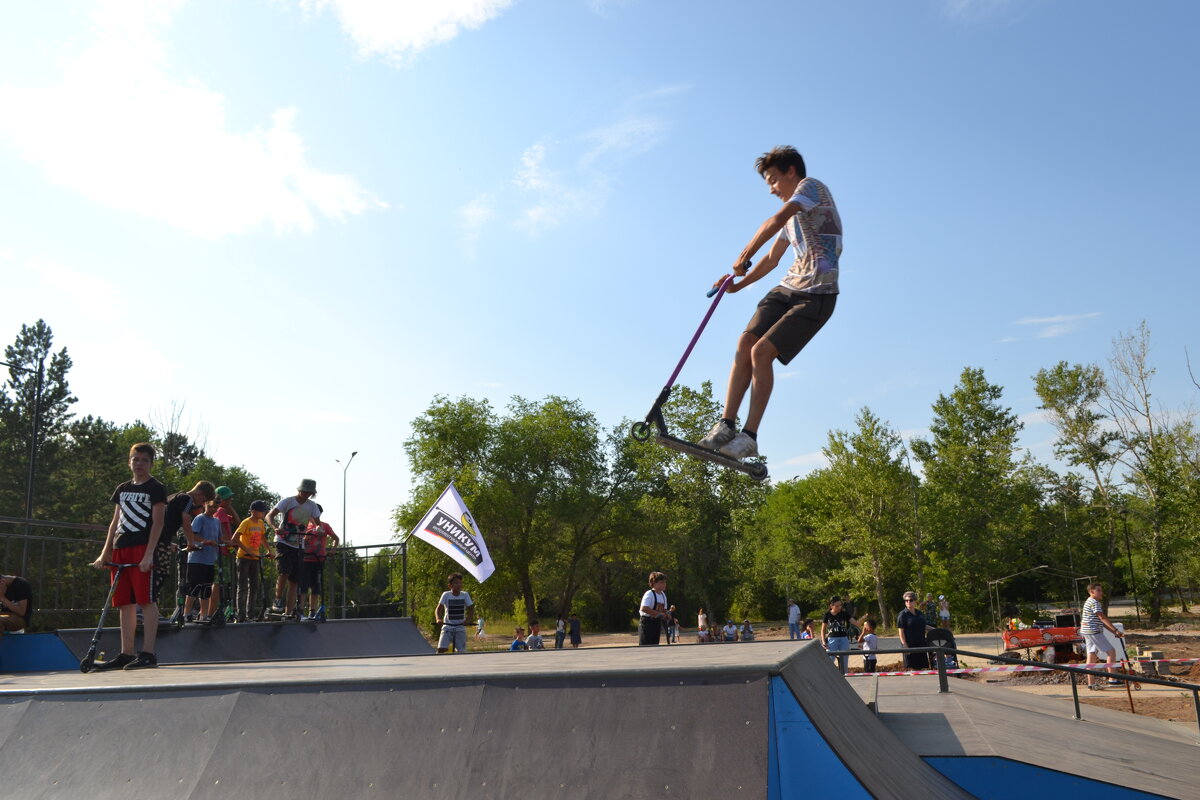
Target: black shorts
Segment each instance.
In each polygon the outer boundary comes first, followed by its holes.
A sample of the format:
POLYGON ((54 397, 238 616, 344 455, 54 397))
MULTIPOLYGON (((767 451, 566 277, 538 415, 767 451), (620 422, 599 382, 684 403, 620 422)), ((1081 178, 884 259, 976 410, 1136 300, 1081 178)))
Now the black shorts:
POLYGON ((792 292, 776 286, 761 300, 745 332, 770 341, 778 351, 778 360, 786 365, 806 346, 832 315, 837 299, 837 294, 812 294, 801 292, 792 292))
POLYGON ((206 598, 211 595, 215 572, 215 565, 198 563, 187 563, 187 594, 200 598, 206 598))
POLYGON ((323 595, 323 575, 324 561, 309 561, 305 560, 301 565, 299 584, 299 590, 301 593, 311 591, 318 596, 323 595))
POLYGON ((301 560, 301 553, 299 549, 277 543, 276 547, 278 571, 280 575, 285 575, 290 582, 298 582, 300 574, 301 560))

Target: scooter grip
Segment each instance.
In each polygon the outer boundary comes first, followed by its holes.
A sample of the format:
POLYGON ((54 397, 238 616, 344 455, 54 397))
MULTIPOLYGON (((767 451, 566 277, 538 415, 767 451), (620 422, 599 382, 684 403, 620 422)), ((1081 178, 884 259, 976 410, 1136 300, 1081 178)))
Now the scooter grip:
MULTIPOLYGON (((711 298, 719 291, 724 282, 723 282, 713 287, 706 293, 706 297, 711 298)), ((747 260, 742 263, 742 268, 748 271, 752 266, 752 262, 749 260, 747 260)))

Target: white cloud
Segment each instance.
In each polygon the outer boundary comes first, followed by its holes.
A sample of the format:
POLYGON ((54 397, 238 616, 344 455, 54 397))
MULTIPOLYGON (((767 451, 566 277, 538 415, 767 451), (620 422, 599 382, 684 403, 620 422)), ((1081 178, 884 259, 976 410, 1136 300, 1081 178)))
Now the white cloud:
POLYGON ((462 243, 465 254, 470 260, 474 260, 476 256, 477 244, 484 228, 496 218, 493 195, 489 194, 482 194, 459 208, 460 226, 462 233, 462 243))
POLYGON ((512 4, 512 0, 301 0, 301 7, 308 12, 318 12, 331 8, 346 35, 352 40, 362 58, 379 57, 395 65, 403 65, 419 52, 455 38, 462 29, 476 29, 502 13, 512 4))
POLYGON ((1102 316, 1101 312, 1090 312, 1090 313, 1071 315, 1060 315, 1037 318, 1022 318, 1013 323, 1014 325, 1033 326, 1040 328, 1035 335, 1036 338, 1055 338, 1078 330, 1084 320, 1095 318, 1102 316))
POLYGON ((561 224, 566 218, 576 215, 594 213, 602 206, 609 192, 614 173, 623 162, 646 153, 661 143, 670 127, 669 123, 658 114, 644 111, 641 107, 658 102, 687 90, 687 86, 668 86, 635 96, 624 103, 615 120, 562 140, 543 139, 524 150, 514 174, 513 183, 527 198, 516 224, 532 236, 561 224))
POLYGON ((93 36, 74 57, 64 61, 61 82, 49 87, 0 86, 0 140, 10 143, 27 161, 39 165, 47 178, 105 205, 160 220, 194 234, 211 237, 245 232, 268 223, 278 232, 313 230, 316 215, 336 219, 386 206, 349 176, 318 171, 307 163, 303 138, 295 131, 296 110, 275 109, 267 126, 239 133, 228 129, 224 96, 193 79, 182 82, 169 74, 167 53, 161 35, 182 3, 104 0, 93 15, 93 36))
POLYGON ((785 466, 796 467, 800 468, 797 474, 802 474, 828 466, 829 462, 823 451, 817 451, 792 457, 787 459, 781 463, 785 466))
POLYGON ((632 157, 647 152, 660 142, 665 125, 661 120, 647 117, 636 117, 622 120, 584 134, 583 140, 592 143, 592 147, 580 158, 580 166, 589 167, 595 162, 605 156, 614 156, 622 158, 632 157))
POLYGON ((1031 426, 1041 424, 1050 424, 1050 413, 1045 410, 1037 410, 1018 415, 1018 419, 1021 424, 1025 426, 1031 426))
POLYGON ((97 276, 80 271, 49 260, 31 259, 25 262, 25 267, 37 280, 46 295, 55 297, 59 302, 68 301, 72 315, 110 324, 114 317, 123 316, 126 310, 122 294, 113 283, 97 276))
POLYGON ((522 155, 513 182, 523 194, 532 195, 532 203, 522 211, 516 224, 528 233, 535 235, 560 224, 564 218, 582 210, 584 193, 579 187, 546 167, 546 143, 540 142, 529 147, 522 155))

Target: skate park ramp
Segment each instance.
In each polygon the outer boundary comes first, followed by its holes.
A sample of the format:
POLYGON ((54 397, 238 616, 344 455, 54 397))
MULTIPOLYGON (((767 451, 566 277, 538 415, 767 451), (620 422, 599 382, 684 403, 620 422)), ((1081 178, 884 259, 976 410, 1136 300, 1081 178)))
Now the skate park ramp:
MULTIPOLYGON (((435 651, 418 629, 411 617, 332 620, 324 623, 304 622, 243 623, 214 627, 186 626, 180 629, 159 627, 157 643, 159 664, 184 664, 279 661, 309 659, 352 658, 430 654, 435 651)), ((93 628, 61 630, 58 635, 77 661, 85 656, 95 632, 93 628)), ((120 652, 119 628, 104 628, 98 650, 113 656, 120 652)))
MULTIPOLYGON (((968 680, 950 680, 950 693, 939 693, 937 676, 881 678, 875 696, 881 722, 933 766, 979 796, 987 796, 986 787, 1036 787, 1048 797, 1142 798, 1147 797, 1200 798, 1200 735, 1195 722, 1173 723, 1152 717, 1086 704, 1082 706, 1083 721, 1074 718, 1072 702, 968 680)), ((853 679, 847 682, 865 698, 870 679, 853 679)), ((1139 707, 1144 693, 1133 693, 1133 702, 1139 707)), ((1126 700, 1126 691, 1107 692, 1126 700)))
POLYGON ((262 797, 567 798, 799 798, 827 788, 835 797, 910 799, 899 787, 920 785, 923 800, 971 797, 905 747, 870 713, 819 648, 808 643, 766 642, 740 645, 576 650, 253 664, 203 664, 134 672, 0 676, 0 773, 8 790, 25 798, 89 796, 223 798, 233 791, 262 797))

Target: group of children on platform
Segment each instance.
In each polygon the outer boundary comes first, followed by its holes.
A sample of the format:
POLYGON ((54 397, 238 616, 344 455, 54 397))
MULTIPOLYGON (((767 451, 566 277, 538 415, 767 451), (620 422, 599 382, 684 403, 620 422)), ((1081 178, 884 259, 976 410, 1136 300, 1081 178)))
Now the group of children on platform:
POLYGON ((138 613, 147 622, 158 621, 161 589, 178 553, 180 591, 183 599, 173 619, 210 625, 221 607, 218 569, 222 552, 236 556, 236 622, 251 620, 262 577, 261 559, 273 558, 280 569, 273 610, 285 616, 300 612, 298 603, 308 594, 309 618, 323 621, 323 564, 330 550, 341 543, 331 527, 320 520, 321 507, 311 499, 316 493, 315 480, 303 479, 295 497, 286 497, 269 510, 266 501, 251 502, 248 519, 240 520, 232 505, 233 490, 201 480, 190 490, 168 496, 165 487, 151 473, 156 450, 148 442, 133 445, 128 462, 133 477, 116 488, 111 498, 115 508, 100 556, 92 563, 97 569, 110 569, 113 607, 119 609, 121 653, 114 658, 95 662, 94 670, 156 668, 157 624, 144 624, 142 650, 134 652, 138 613), (273 537, 275 552, 267 547, 273 537))

